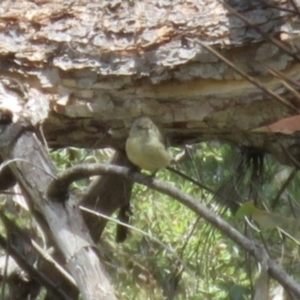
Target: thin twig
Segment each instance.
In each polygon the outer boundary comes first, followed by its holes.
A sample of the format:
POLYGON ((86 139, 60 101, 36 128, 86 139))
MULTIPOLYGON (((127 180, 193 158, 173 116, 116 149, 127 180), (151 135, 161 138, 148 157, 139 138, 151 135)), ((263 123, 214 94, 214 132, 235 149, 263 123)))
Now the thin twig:
POLYGON ((282 43, 278 40, 274 38, 267 33, 257 25, 253 23, 246 17, 240 13, 235 9, 225 2, 223 0, 222 2, 219 0, 219 2, 223 4, 223 6, 227 9, 233 14, 248 25, 250 27, 254 29, 265 39, 269 41, 280 49, 287 54, 293 58, 298 62, 300 62, 300 61, 299 57, 290 51, 288 47, 287 47, 282 43))
POLYGON ((206 49, 213 54, 218 58, 225 63, 234 70, 240 75, 266 94, 270 96, 276 100, 280 103, 287 107, 294 112, 300 113, 300 110, 291 103, 287 101, 282 97, 277 94, 270 89, 266 87, 255 79, 255 78, 249 75, 236 66, 236 65, 229 60, 227 59, 216 50, 214 49, 210 46, 200 41, 197 41, 202 47, 206 49))

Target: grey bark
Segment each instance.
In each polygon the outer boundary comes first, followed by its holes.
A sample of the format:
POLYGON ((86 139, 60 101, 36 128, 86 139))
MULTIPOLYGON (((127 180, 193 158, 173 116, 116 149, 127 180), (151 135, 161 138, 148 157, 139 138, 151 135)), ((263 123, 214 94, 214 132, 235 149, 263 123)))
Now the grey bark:
POLYGON ((116 299, 113 289, 109 281, 103 266, 95 250, 96 248, 83 221, 78 205, 76 205, 75 197, 71 194, 57 195, 58 198, 52 200, 47 191, 49 184, 56 176, 56 171, 46 151, 34 132, 29 129, 22 129, 19 124, 8 125, 1 133, 1 146, 0 153, 2 158, 6 161, 15 161, 10 167, 23 191, 32 210, 36 210, 42 213, 50 228, 54 239, 57 245, 63 254, 66 261, 67 266, 75 280, 80 291, 85 299, 97 299, 112 300, 116 299), (5 140, 8 136, 13 140, 5 140))
POLYGON ((282 152, 277 144, 276 137, 264 133, 254 134, 251 130, 297 113, 297 98, 270 69, 274 69, 291 80, 297 81, 300 75, 297 57, 299 45, 299 13, 292 4, 299 6, 299 0, 287 1, 282 0, 226 1, 236 10, 246 17, 250 25, 243 21, 219 1, 202 0, 184 1, 110 1, 24 1, 20 2, 2 1, 0 8, 0 76, 12 77, 31 89, 23 103, 1 98, 2 105, 10 107, 17 115, 34 97, 43 98, 44 103, 38 115, 35 108, 30 116, 41 123, 50 147, 63 147, 73 145, 81 147, 96 147, 112 146, 122 148, 132 119, 141 115, 147 115, 162 124, 173 143, 182 143, 202 139, 220 138, 247 145, 254 145, 275 153, 282 152), (264 86, 293 104, 295 111, 278 102, 265 92, 255 86, 204 47, 202 43, 210 46, 264 86))

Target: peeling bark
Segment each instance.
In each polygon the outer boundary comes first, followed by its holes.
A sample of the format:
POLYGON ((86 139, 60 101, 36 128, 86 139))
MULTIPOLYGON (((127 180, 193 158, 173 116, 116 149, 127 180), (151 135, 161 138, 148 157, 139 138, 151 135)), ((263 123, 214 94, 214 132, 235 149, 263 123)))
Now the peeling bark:
MULTIPOLYGON (((293 81, 299 80, 299 64, 297 60, 299 44, 299 15, 291 1, 282 0, 230 1, 226 2, 250 21, 252 25, 259 27, 260 31, 243 21, 219 1, 198 0, 188 1, 78 1, 70 3, 63 1, 23 1, 19 2, 3 1, 0 7, 0 76, 13 78, 36 92, 49 106, 40 118, 48 142, 51 147, 63 147, 68 146, 93 147, 97 141, 97 147, 110 146, 122 148, 132 119, 141 115, 147 115, 162 124, 174 144, 203 139, 221 138, 243 144, 265 147, 270 151, 268 134, 252 135, 251 130, 296 113, 277 102, 239 75, 213 54, 203 47, 201 43, 211 46, 245 72, 271 90, 280 95, 298 107, 299 102, 278 77, 270 74, 270 67, 293 81)), ((18 115, 27 103, 8 101, 0 92, 1 105, 9 107, 18 115)), ((295 5, 300 5, 300 0, 294 0, 295 5)))

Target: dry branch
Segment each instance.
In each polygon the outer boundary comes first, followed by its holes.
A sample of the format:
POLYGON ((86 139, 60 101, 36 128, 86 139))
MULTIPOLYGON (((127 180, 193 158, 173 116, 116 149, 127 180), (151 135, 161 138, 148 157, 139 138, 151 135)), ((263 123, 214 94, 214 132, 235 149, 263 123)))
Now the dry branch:
POLYGON ((198 200, 180 190, 172 185, 152 177, 145 176, 140 173, 134 172, 127 168, 105 164, 82 164, 71 168, 58 175, 56 180, 51 183, 50 188, 55 190, 57 183, 60 188, 62 182, 66 187, 75 180, 89 176, 104 174, 117 174, 126 178, 147 186, 165 194, 177 200, 203 218, 231 239, 245 251, 255 258, 257 262, 259 262, 264 270, 265 270, 287 290, 292 293, 297 297, 300 297, 300 285, 275 262, 270 257, 267 251, 262 247, 258 245, 252 240, 246 237, 221 217, 217 215, 209 209, 198 200))
POLYGON ((1 143, 0 151, 1 157, 5 160, 15 161, 9 165, 28 200, 31 209, 40 211, 46 220, 50 228, 57 245, 63 254, 68 268, 77 283, 79 289, 85 299, 106 299, 112 300, 116 299, 113 289, 109 282, 108 278, 95 250, 95 246, 85 225, 77 204, 78 202, 73 195, 69 194, 67 198, 51 199, 47 197, 47 191, 49 183, 56 175, 56 170, 42 144, 32 130, 23 128, 18 122, 17 124, 8 125, 2 133, 5 141, 5 136, 15 137, 17 140, 11 140, 10 143, 1 143), (22 132, 17 135, 18 130, 22 132))

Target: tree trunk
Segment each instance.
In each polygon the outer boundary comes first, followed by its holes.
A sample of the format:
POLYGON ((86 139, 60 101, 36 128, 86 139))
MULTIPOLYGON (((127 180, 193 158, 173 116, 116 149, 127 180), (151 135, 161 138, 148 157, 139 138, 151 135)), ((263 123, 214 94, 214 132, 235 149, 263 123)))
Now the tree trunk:
POLYGON ((299 104, 296 96, 281 78, 285 77, 292 81, 299 80, 298 37, 299 11, 294 7, 299 5, 300 1, 268 0, 244 1, 227 1, 225 5, 220 1, 119 1, 79 1, 75 2, 55 1, 42 1, 2 2, 0 20, 1 29, 0 72, 2 80, 12 78, 29 91, 22 103, 2 94, 1 101, 3 106, 9 107, 17 115, 25 110, 37 122, 43 122, 43 129, 49 146, 54 147, 76 146, 81 147, 97 147, 112 146, 122 148, 132 119, 141 115, 147 115, 162 124, 173 143, 181 143, 197 139, 221 138, 243 144, 264 147, 269 151, 276 152, 276 141, 270 142, 269 134, 249 134, 251 130, 297 113, 299 104), (244 78, 204 46, 210 46, 263 86, 259 88, 244 78), (286 105, 265 91, 263 87, 285 99, 291 105, 286 105), (33 98, 41 104, 37 114, 33 98), (236 10, 248 20, 242 20, 236 10), (229 5, 236 11, 231 11, 229 5))

